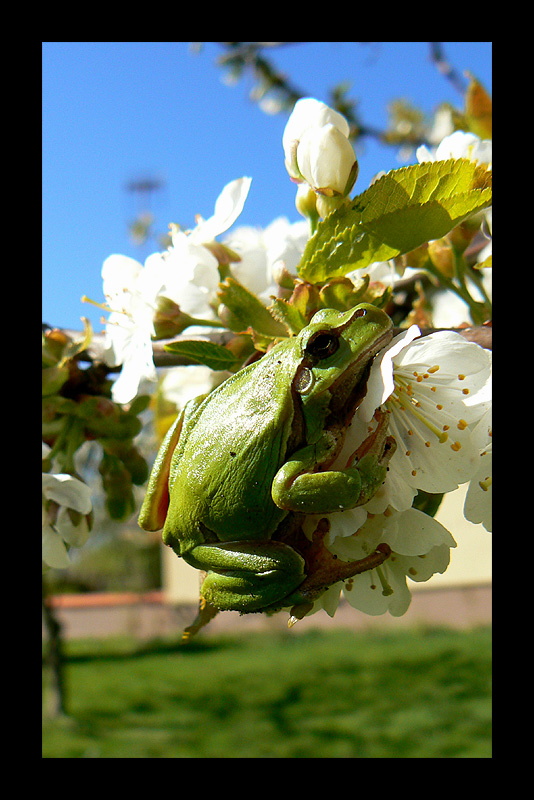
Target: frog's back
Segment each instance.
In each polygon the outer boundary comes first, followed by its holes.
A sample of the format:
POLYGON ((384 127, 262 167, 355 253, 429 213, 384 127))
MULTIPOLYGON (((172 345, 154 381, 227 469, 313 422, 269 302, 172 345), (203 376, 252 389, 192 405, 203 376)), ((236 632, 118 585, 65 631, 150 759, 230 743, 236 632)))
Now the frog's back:
POLYGON ((227 541, 270 536, 285 514, 272 502, 271 487, 274 476, 284 461, 293 419, 293 403, 286 369, 281 361, 266 357, 264 365, 260 362, 233 376, 212 392, 195 412, 195 419, 171 470, 173 519, 180 519, 182 543, 186 548, 198 537, 199 526, 208 539, 211 531, 215 540, 227 541))

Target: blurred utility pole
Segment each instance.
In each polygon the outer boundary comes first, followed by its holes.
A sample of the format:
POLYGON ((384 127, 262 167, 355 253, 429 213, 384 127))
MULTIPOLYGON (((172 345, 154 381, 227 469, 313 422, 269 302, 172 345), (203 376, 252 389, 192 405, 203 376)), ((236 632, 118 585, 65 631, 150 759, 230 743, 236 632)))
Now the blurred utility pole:
POLYGON ((142 248, 154 237, 153 224, 155 220, 154 209, 154 202, 156 195, 165 188, 166 182, 161 178, 149 176, 144 176, 128 181, 125 187, 126 192, 135 197, 135 217, 128 222, 129 235, 134 245, 142 248))

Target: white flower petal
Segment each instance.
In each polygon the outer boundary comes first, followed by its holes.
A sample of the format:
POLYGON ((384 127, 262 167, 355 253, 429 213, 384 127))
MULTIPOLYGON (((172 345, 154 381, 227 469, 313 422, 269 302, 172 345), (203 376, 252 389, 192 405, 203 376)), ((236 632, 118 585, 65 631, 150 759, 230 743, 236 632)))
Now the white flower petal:
POLYGON ((297 149, 297 163, 301 174, 314 189, 331 189, 338 193, 343 194, 356 159, 355 152, 348 138, 334 125, 329 123, 321 127, 312 127, 307 129, 302 136, 297 149))
POLYGON ((456 546, 456 542, 450 533, 443 525, 433 518, 414 507, 396 515, 396 528, 388 531, 386 541, 396 554, 408 556, 419 556, 427 554, 434 547, 445 544, 448 548, 456 546))
POLYGON ((415 582, 426 582, 436 573, 444 573, 447 569, 450 563, 450 546, 446 544, 434 546, 427 554, 416 556, 397 556, 397 564, 407 577, 415 582))
MULTIPOLYGON (((356 561, 366 557, 374 552, 381 541, 388 541, 389 532, 396 528, 396 515, 378 515, 370 516, 351 536, 344 532, 332 541, 327 543, 328 550, 345 561, 356 561)), ((350 512, 327 515, 327 519, 332 524, 336 517, 343 517, 350 512)))
POLYGON ((58 474, 42 473, 42 491, 45 498, 53 501, 61 506, 65 506, 83 514, 87 514, 92 510, 91 495, 91 489, 84 483, 71 475, 65 474, 58 474))
POLYGON ((42 560, 50 567, 59 569, 63 569, 70 565, 70 561, 66 547, 61 537, 50 525, 45 525, 42 530, 42 560))
POLYGON ((325 611, 330 617, 334 617, 338 607, 341 596, 341 591, 344 585, 340 582, 331 586, 315 601, 314 606, 310 614, 315 613, 321 609, 325 611))
POLYGON ((327 537, 325 537, 325 543, 333 542, 338 537, 347 537, 351 536, 361 529, 367 519, 367 512, 362 506, 351 509, 345 511, 331 514, 328 518, 330 522, 330 530, 327 537))
POLYGON ((137 396, 141 383, 145 380, 153 382, 157 381, 157 374, 153 359, 152 343, 150 337, 145 335, 145 331, 141 330, 134 333, 124 356, 120 375, 114 382, 112 388, 112 397, 115 402, 121 404, 127 404, 137 396))
POLYGON ((449 135, 445 136, 433 153, 427 149, 424 145, 417 148, 416 155, 419 162, 465 158, 482 163, 491 165, 492 159, 492 144, 491 140, 482 140, 473 133, 458 130, 449 135))
POLYGON ((393 567, 387 561, 380 569, 385 581, 384 585, 375 570, 357 575, 344 585, 344 595, 350 605, 366 614, 373 616, 380 615, 388 612, 394 616, 401 616, 408 610, 411 600, 411 594, 407 587, 405 573, 393 567))
POLYGON ((252 178, 244 177, 231 182, 224 187, 216 202, 214 215, 208 219, 201 222, 191 233, 191 240, 195 243, 200 244, 211 241, 224 231, 228 230, 242 212, 250 187, 252 178))
POLYGON ((210 304, 215 298, 219 280, 218 265, 217 259, 204 246, 194 243, 189 236, 180 231, 173 234, 173 245, 166 254, 165 263, 166 269, 161 294, 178 304, 183 311, 191 316, 206 319, 214 319, 214 313, 210 304))
POLYGON ((429 161, 433 161, 434 159, 429 149, 424 145, 420 145, 416 150, 416 156, 419 163, 429 161))
POLYGON ((415 339, 420 336, 420 330, 416 325, 412 325, 408 330, 396 336, 374 359, 367 385, 366 395, 358 410, 358 417, 367 421, 371 420, 376 410, 387 400, 394 390, 394 382, 393 378, 394 370, 394 359, 415 339))
POLYGON ((104 294, 113 310, 118 311, 129 308, 131 292, 134 290, 135 284, 139 276, 143 269, 142 265, 134 259, 120 254, 114 254, 107 257, 103 263, 102 270, 103 288, 104 294))
POLYGON ((58 532, 63 540, 72 546, 77 547, 82 547, 87 541, 89 534, 89 527, 85 516, 83 516, 77 525, 73 524, 69 515, 67 508, 61 507, 58 512, 55 525, 58 532))
POLYGON ((364 506, 365 510, 373 514, 382 514, 387 510, 389 506, 398 511, 403 511, 412 507, 413 501, 417 493, 417 489, 410 484, 409 478, 398 470, 394 468, 389 470, 385 481, 372 498, 364 506))
POLYGON ((488 532, 492 532, 492 450, 491 427, 491 409, 488 410, 474 428, 472 433, 474 441, 480 452, 478 469, 470 482, 464 506, 464 514, 467 519, 476 524, 481 522, 488 532))
POLYGON ((484 456, 481 456, 479 469, 472 479, 469 486, 464 506, 464 517, 475 524, 482 523, 488 532, 492 532, 492 455, 491 450, 489 447, 484 456))

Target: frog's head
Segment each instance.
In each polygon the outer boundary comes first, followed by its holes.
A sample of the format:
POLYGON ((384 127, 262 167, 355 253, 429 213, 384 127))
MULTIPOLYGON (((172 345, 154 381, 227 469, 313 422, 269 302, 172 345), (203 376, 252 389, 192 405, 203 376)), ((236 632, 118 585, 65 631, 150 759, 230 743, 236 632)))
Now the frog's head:
POLYGON ((374 357, 392 338, 393 323, 385 312, 371 304, 363 303, 345 312, 324 308, 315 314, 307 327, 302 330, 297 338, 300 358, 293 386, 302 399, 304 407, 327 406, 334 413, 353 412, 364 396, 369 368, 374 357))

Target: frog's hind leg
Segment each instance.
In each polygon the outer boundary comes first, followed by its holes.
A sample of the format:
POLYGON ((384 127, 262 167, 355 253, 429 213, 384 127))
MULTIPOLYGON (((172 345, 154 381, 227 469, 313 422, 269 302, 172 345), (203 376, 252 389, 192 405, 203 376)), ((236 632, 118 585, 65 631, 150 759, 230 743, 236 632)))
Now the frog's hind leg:
POLYGON ((207 575, 202 587, 201 595, 208 604, 221 610, 235 610, 243 613, 259 611, 282 599, 296 589, 306 577, 304 560, 292 547, 277 541, 268 540, 261 542, 244 541, 199 545, 184 557, 196 567, 207 571, 207 575))

